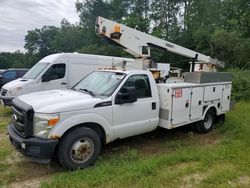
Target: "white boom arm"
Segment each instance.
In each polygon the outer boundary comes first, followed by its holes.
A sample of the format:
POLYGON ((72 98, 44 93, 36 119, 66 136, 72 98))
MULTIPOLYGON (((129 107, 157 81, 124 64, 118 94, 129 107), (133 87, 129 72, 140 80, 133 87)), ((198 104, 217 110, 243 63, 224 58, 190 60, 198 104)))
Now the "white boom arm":
POLYGON ((150 35, 132 28, 126 26, 110 20, 106 19, 102 17, 97 17, 96 24, 96 33, 101 36, 105 37, 111 40, 117 44, 125 48, 125 50, 136 57, 141 58, 151 58, 150 51, 150 46, 152 46, 172 52, 193 59, 200 64, 206 64, 214 66, 225 67, 224 62, 219 61, 208 56, 194 51, 186 48, 164 40, 150 35))

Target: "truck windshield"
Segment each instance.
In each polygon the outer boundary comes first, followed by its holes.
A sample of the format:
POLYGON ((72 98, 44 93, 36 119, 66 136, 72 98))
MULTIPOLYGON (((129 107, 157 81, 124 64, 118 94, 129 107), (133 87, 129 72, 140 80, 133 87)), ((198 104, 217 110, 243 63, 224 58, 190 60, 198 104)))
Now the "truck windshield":
POLYGON ((99 71, 97 72, 93 72, 86 77, 82 79, 79 83, 72 88, 74 90, 75 90, 88 93, 91 95, 96 96, 104 96, 106 97, 111 95, 118 86, 125 76, 125 74, 123 73, 99 71))
POLYGON ((28 79, 33 79, 37 78, 40 73, 50 64, 48 63, 38 63, 32 67, 23 77, 23 78, 28 79))

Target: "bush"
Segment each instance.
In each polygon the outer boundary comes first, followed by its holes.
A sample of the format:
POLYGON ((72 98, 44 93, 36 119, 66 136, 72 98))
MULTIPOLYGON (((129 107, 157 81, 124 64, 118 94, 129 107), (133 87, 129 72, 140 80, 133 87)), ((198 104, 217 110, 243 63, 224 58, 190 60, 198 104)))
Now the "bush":
POLYGON ((226 72, 231 72, 233 73, 233 77, 232 98, 237 101, 250 101, 250 70, 249 70, 231 69, 226 72))

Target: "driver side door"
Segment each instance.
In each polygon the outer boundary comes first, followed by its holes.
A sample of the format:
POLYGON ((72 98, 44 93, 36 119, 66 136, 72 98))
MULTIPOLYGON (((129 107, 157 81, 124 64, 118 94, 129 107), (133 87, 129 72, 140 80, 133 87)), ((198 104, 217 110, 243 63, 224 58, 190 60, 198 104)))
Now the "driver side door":
POLYGON ((115 138, 123 138, 147 132, 152 130, 153 124, 155 124, 154 120, 157 115, 157 110, 152 109, 152 103, 156 103, 152 96, 149 79, 147 75, 141 74, 133 75, 129 77, 120 90, 121 91, 125 87, 131 87, 131 86, 136 88, 137 101, 128 103, 119 104, 115 104, 115 100, 113 100, 113 126, 114 134, 115 138))
POLYGON ((43 90, 49 90, 54 89, 67 88, 68 84, 67 74, 66 70, 66 64, 64 63, 57 63, 59 64, 54 64, 46 71, 42 77, 42 86, 43 90))

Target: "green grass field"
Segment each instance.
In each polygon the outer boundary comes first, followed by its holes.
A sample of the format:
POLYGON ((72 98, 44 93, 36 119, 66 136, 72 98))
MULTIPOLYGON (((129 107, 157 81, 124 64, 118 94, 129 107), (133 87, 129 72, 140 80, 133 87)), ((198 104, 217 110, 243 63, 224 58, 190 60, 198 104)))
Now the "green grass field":
POLYGON ((126 139, 104 146, 103 152, 94 166, 87 169, 70 172, 64 170, 54 162, 50 165, 42 165, 31 162, 15 151, 9 143, 6 133, 6 126, 9 120, 10 113, 9 109, 4 108, 0 108, 0 186, 11 187, 69 187, 176 187, 250 187, 250 103, 238 103, 235 110, 227 114, 226 121, 223 125, 217 125, 213 131, 207 134, 201 135, 184 128, 168 131, 162 129, 146 134, 126 139))

